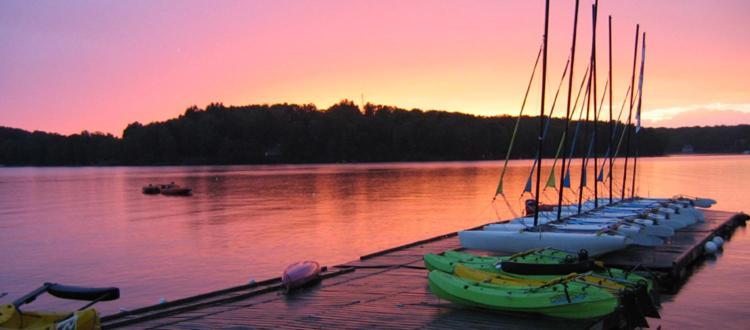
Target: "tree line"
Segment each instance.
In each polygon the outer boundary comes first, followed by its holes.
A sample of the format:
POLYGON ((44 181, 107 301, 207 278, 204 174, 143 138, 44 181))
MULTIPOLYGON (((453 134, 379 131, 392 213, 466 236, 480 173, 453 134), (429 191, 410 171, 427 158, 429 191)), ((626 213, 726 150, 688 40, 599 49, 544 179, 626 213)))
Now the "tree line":
MULTIPOLYGON (((137 122, 128 125, 120 139, 110 134, 84 132, 66 136, 58 134, 0 127, 0 165, 161 165, 364 162, 475 160, 504 159, 517 117, 507 116, 489 117, 442 111, 407 110, 391 106, 367 104, 361 108, 350 101, 344 100, 326 109, 318 109, 312 104, 287 104, 232 106, 213 103, 201 109, 193 105, 177 118, 143 125, 137 122)), ((735 153, 750 149, 750 125, 670 128, 643 128, 637 136, 639 155, 652 156, 679 152, 689 144, 695 153, 735 153)), ((530 158, 535 156, 537 147, 538 117, 525 116, 521 119, 512 154, 512 158, 530 158)), ((564 128, 564 120, 556 118, 551 120, 542 156, 553 158, 564 128)), ((581 125, 576 146, 576 156, 584 154, 588 148, 593 124, 581 125)), ((609 143, 608 125, 599 122, 596 145, 599 155, 603 155, 609 143)), ((576 125, 574 121, 570 127, 571 137, 576 125)))

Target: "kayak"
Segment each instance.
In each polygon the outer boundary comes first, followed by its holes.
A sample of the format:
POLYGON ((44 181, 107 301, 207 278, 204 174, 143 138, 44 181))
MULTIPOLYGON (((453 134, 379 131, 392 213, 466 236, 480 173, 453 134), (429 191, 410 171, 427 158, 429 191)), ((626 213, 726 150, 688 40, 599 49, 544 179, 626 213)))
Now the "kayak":
MULTIPOLYGON (((632 313, 628 318, 635 319, 643 319, 643 316, 660 317, 657 309, 644 286, 621 282, 586 273, 582 274, 571 273, 566 277, 571 279, 572 283, 583 284, 585 289, 591 286, 606 290, 614 295, 620 297, 621 304, 630 304, 628 312, 632 313)), ((479 282, 496 284, 501 285, 512 285, 529 287, 530 288, 544 285, 550 281, 559 279, 561 277, 551 277, 545 278, 528 276, 524 277, 512 276, 503 272, 490 272, 471 268, 458 263, 454 268, 453 274, 458 277, 479 282)))
POLYGON ((40 330, 63 329, 96 330, 101 329, 100 321, 98 312, 91 306, 95 303, 101 301, 111 301, 119 298, 120 292, 118 288, 111 287, 105 288, 96 288, 69 286, 55 283, 44 283, 42 286, 6 305, 0 305, 0 329, 29 329, 40 330), (43 293, 48 293, 53 296, 64 299, 90 301, 85 306, 75 312, 42 312, 21 310, 22 306, 32 302, 43 293))
POLYGON ((605 316, 615 311, 619 304, 618 297, 603 289, 578 283, 572 282, 573 276, 547 282, 539 286, 529 287, 488 283, 481 281, 474 281, 436 270, 429 273, 428 280, 430 290, 439 297, 458 304, 511 312, 527 312, 568 319, 588 319, 605 316))
POLYGON ((645 316, 660 317, 657 308, 658 299, 653 290, 653 281, 642 276, 614 268, 605 268, 589 259, 584 252, 577 256, 562 251, 550 249, 539 249, 504 257, 487 257, 452 251, 447 251, 442 255, 428 254, 423 257, 427 270, 436 270, 454 274, 460 277, 476 280, 480 280, 480 276, 492 276, 495 280, 499 279, 535 285, 540 281, 548 281, 556 278, 553 274, 565 274, 569 270, 577 270, 590 273, 575 280, 616 292, 626 290, 632 293, 638 302, 638 307, 645 316))
POLYGON ((23 311, 22 313, 11 303, 6 305, 0 305, 0 329, 31 329, 35 330, 58 329, 69 329, 88 330, 101 329, 100 320, 97 311, 93 308, 88 308, 73 313, 69 312, 43 312, 23 311))
MULTIPOLYGON (((583 261, 588 260, 587 252, 582 251, 577 255, 554 249, 545 248, 526 251, 510 256, 482 256, 450 250, 445 252, 441 255, 435 254, 425 254, 424 259, 425 265, 428 270, 439 270, 444 272, 453 273, 455 265, 461 264, 471 268, 494 272, 508 272, 501 264, 509 262, 523 263, 531 265, 558 265, 573 264, 578 261, 583 261), (500 264, 500 269, 496 266, 500 264)), ((605 268, 597 265, 593 269, 595 274, 603 276, 619 281, 623 281, 635 284, 641 282, 646 284, 650 292, 653 287, 653 282, 645 277, 616 268, 605 268)), ((544 279, 550 279, 547 277, 541 277, 544 279)), ((526 275, 531 274, 526 271, 526 275)), ((539 276, 544 274, 537 273, 539 276)))

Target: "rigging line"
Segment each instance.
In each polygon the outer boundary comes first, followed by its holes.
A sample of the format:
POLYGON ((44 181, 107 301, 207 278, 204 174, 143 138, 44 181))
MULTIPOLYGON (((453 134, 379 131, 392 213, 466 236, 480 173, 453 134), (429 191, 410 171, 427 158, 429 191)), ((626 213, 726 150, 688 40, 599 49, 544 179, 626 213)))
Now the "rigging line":
POLYGON ((563 147, 563 141, 566 137, 566 132, 563 132, 560 142, 556 151, 553 163, 551 167, 550 173, 548 177, 547 181, 543 190, 543 193, 548 188, 555 188, 556 179, 554 176, 554 172, 555 168, 563 147))
POLYGON ((502 170, 500 176, 498 185, 496 191, 495 197, 493 197, 493 201, 498 194, 503 195, 503 182, 504 176, 506 172, 509 160, 515 140, 524 109, 526 105, 528 97, 534 78, 542 52, 544 45, 544 40, 539 49, 532 72, 524 97, 518 118, 517 118, 506 155, 502 170))
MULTIPOLYGON (((562 151, 564 155, 567 146, 567 138, 570 124, 571 112, 571 95, 573 87, 573 68, 571 68, 571 73, 569 76, 567 94, 567 102, 565 122, 563 137, 561 140, 562 144, 562 151)), ((578 22, 579 0, 576 0, 574 12, 574 20, 572 42, 570 51, 571 67, 573 67, 576 50, 577 30, 578 22)), ((564 167, 565 169, 566 158, 563 156, 561 170, 561 180, 560 189, 558 192, 558 207, 556 220, 560 221, 562 217, 562 201, 564 193, 565 180, 564 167)), ((579 96, 580 94, 580 88, 579 90, 579 96)), ((588 72, 588 67, 586 71, 588 72)))
POLYGON ((636 114, 636 118, 637 122, 635 129, 634 143, 635 147, 635 153, 633 167, 633 172, 631 190, 631 198, 634 198, 636 189, 635 184, 636 184, 637 162, 639 154, 638 134, 641 127, 641 114, 642 90, 644 75, 645 58, 646 44, 646 34, 647 33, 643 32, 642 43, 641 67, 640 68, 639 83, 638 90, 639 88, 638 102, 636 114))
MULTIPOLYGON (((580 129, 583 116, 583 100, 581 103, 581 110, 579 113, 579 117, 577 121, 572 141, 568 159, 572 161, 568 162, 565 176, 564 181, 566 181, 565 178, 567 178, 568 186, 572 191, 572 186, 569 181, 570 177, 570 169, 572 162, 573 156, 576 149, 577 141, 578 134, 580 129)), ((583 99, 590 99, 590 89, 591 85, 590 83, 590 79, 587 79, 588 82, 585 94, 583 99)), ((588 77, 590 78, 590 70, 588 77)))
MULTIPOLYGON (((587 140, 590 112, 592 95, 591 92, 593 72, 594 72, 594 68, 592 66, 592 74, 589 75, 589 79, 587 84, 586 103, 586 112, 585 125, 583 131, 584 136, 583 141, 587 140)), ((586 186, 586 164, 587 166, 586 158, 586 154, 582 155, 582 161, 580 181, 579 185, 578 212, 580 215, 582 204, 582 192, 581 187, 586 186)), ((595 100, 595 95, 593 97, 595 100)), ((596 109, 593 110, 596 111, 596 109)))
MULTIPOLYGON (((581 120, 583 117, 583 102, 581 102, 581 111, 578 115, 578 121, 576 121, 576 127, 573 133, 573 140, 571 144, 570 154, 567 158, 573 160, 573 154, 575 150, 576 146, 576 140, 578 140, 578 131, 581 126, 581 120)), ((588 66, 585 71, 581 80, 581 85, 578 89, 578 94, 576 95, 576 99, 573 105, 573 109, 570 114, 572 118, 575 114, 575 113, 578 108, 578 100, 580 99, 581 93, 584 89, 583 84, 587 82, 590 71, 588 66)), ((560 187, 564 188, 566 182, 565 178, 570 178, 570 162, 567 163, 566 170, 566 175, 561 178, 562 182, 561 181, 560 187)), ((585 99, 588 95, 589 91, 587 87, 584 95, 585 99)), ((570 183, 568 180, 568 188, 570 188, 570 183)))
MULTIPOLYGON (((583 166, 586 166, 592 153, 593 147, 594 146, 596 137, 592 135, 586 155, 586 157, 584 157, 585 165, 583 166)), ((605 89, 601 99, 602 101, 599 105, 599 108, 596 112, 596 114, 600 113, 602 108, 602 106, 603 100, 606 95, 606 86, 605 84, 605 89)))
MULTIPOLYGON (((550 0, 546 0, 545 5, 544 41, 545 46, 543 55, 541 99, 539 125, 539 132, 537 149, 539 153, 537 157, 537 172, 535 192, 536 196, 534 205, 535 209, 534 216, 534 225, 538 225, 539 195, 540 190, 541 168, 542 163, 541 158, 544 143, 541 135, 544 125, 545 107, 546 77, 547 75, 548 46, 549 36, 549 10, 550 0)), ((541 227, 539 232, 541 238, 541 227)))
MULTIPOLYGON (((562 85, 567 74, 570 62, 570 58, 569 57, 566 63, 563 74, 561 78, 550 110, 549 117, 547 117, 541 138, 543 140, 545 139, 548 133, 555 107, 562 85)), ((535 155, 533 163, 528 177, 526 183, 524 190, 522 193, 523 194, 530 191, 531 180, 534 173, 537 162, 537 158, 539 158, 539 154, 542 150, 537 150, 537 154, 535 155)))
MULTIPOLYGON (((584 158, 586 161, 586 166, 588 163, 589 159, 592 154, 592 151, 595 144, 596 136, 592 135, 586 155, 586 158, 584 158)), ((601 113, 603 101, 606 95, 606 88, 607 86, 605 83, 604 92, 601 99, 602 100, 599 105, 599 109, 595 113, 597 117, 601 113)), ((609 81, 607 81, 607 85, 608 84, 609 81)))
POLYGON ((607 87, 609 83, 609 80, 606 80, 604 88, 604 92, 603 92, 602 96, 597 113, 597 117, 601 115, 602 108, 604 97, 608 94, 607 91, 607 87))
MULTIPOLYGON (((597 119, 601 115, 602 107, 603 109, 604 99, 607 94, 608 89, 607 88, 609 84, 609 77, 605 83, 601 101, 599 104, 599 109, 597 110, 596 117, 597 119)), ((594 192, 595 192, 595 199, 596 199, 595 204, 598 208, 598 198, 596 198, 598 196, 596 189, 599 181, 599 177, 595 176, 594 184, 595 188, 594 192)), ((608 155, 603 158, 602 163, 600 168, 602 172, 605 167, 607 160, 608 155)), ((597 170, 596 166, 595 166, 593 175, 597 175, 597 170)), ((594 151, 594 155, 596 158, 596 151, 594 151)), ((596 137, 593 137, 592 140, 596 140, 596 137)), ((596 141, 593 141, 593 142, 596 147, 596 141)), ((607 153, 609 150, 607 148, 607 153)))
MULTIPOLYGON (((593 145, 594 175, 596 174, 598 167, 598 144, 596 143, 598 132, 599 111, 597 111, 596 95, 597 93, 597 80, 596 57, 596 36, 598 12, 598 0, 595 0, 592 6, 592 41, 591 60, 594 73, 593 76, 593 105, 594 113, 593 132, 592 137, 594 141, 593 145)), ((594 178, 594 203, 595 207, 598 207, 598 186, 596 182, 596 178, 594 178)), ((604 96, 606 93, 606 86, 604 87, 605 91, 604 96)), ((603 96, 600 104, 603 103, 603 96)))
MULTIPOLYGON (((628 115, 627 123, 624 129, 627 132, 626 137, 626 144, 623 177, 623 191, 621 195, 621 199, 625 200, 625 193, 627 181, 627 173, 628 161, 630 154, 630 149, 631 131, 630 127, 631 123, 632 112, 634 104, 634 96, 635 92, 633 91, 630 95, 630 105, 628 115)), ((631 81, 631 85, 635 86, 635 74, 638 51, 639 31, 639 24, 637 24, 636 27, 635 41, 632 71, 631 81)))
MULTIPOLYGON (((612 111, 613 97, 612 93, 613 87, 613 83, 609 85, 609 130, 610 136, 608 144, 607 152, 607 156, 606 156, 609 160, 609 171, 611 175, 613 168, 613 164, 612 159, 609 154, 611 148, 614 142, 615 130, 615 125, 612 119, 612 111)), ((612 17, 613 16, 609 15, 608 20, 608 35, 609 57, 609 62, 608 60, 609 68, 608 74, 610 82, 612 79, 612 68, 613 64, 612 55, 612 17)), ((613 184, 610 175, 609 180, 609 203, 613 205, 613 184)))
MULTIPOLYGON (((629 95, 633 89, 629 86, 624 97, 617 119, 615 123, 615 128, 613 134, 612 139, 615 139, 616 133, 619 129, 621 125, 620 121, 623 113, 624 113, 624 107, 629 95)), ((612 167, 613 167, 619 154, 620 147, 623 141, 625 131, 623 130, 620 134, 620 138, 618 139, 618 143, 616 147, 612 157, 610 158, 612 162, 612 167)), ((613 168, 608 174, 608 177, 611 181, 612 175, 613 168)), ((610 151, 608 148, 607 154, 608 156, 610 151)))
MULTIPOLYGON (((563 143, 566 136, 564 132, 563 135, 559 143, 556 155, 555 156, 551 170, 547 180, 548 185, 544 188, 550 187, 554 187, 554 173, 557 161, 564 143, 563 143)), ((576 103, 571 113, 572 117, 575 113, 576 107, 578 99, 578 96, 580 96, 580 88, 579 92, 576 98, 576 103)), ((602 100, 606 94, 606 87, 609 82, 609 79, 605 84, 605 92, 602 97, 602 100)), ((579 116, 579 123, 582 117, 582 111, 579 116)), ((576 124, 576 134, 578 129, 579 124, 576 124)), ((600 113, 602 108, 600 104, 599 113, 600 113)), ((581 90, 583 84, 584 80, 581 85, 581 90)), ((574 136, 574 142, 575 140, 575 134, 574 136)), ((572 157, 572 151, 571 153, 571 159, 572 157)), ((572 146, 575 147, 575 144, 572 146)))
MULTIPOLYGON (((571 147, 568 158, 572 160, 576 145, 577 138, 580 126, 581 121, 583 117, 583 102, 581 102, 581 112, 579 112, 579 115, 573 135, 571 147)), ((575 100, 574 107, 571 113, 571 117, 573 116, 578 107, 578 101, 582 91, 584 90, 583 85, 587 80, 589 72, 590 74, 588 67, 582 79, 580 88, 579 89, 578 94, 575 100)), ((589 91, 587 87, 584 96, 585 99, 588 95, 589 91)), ((570 163, 568 163, 566 167, 566 171, 569 171, 570 163)))
POLYGON ((504 201, 508 209, 511 213, 511 215, 515 218, 519 218, 519 216, 510 203, 510 202, 505 195, 502 195, 504 201))

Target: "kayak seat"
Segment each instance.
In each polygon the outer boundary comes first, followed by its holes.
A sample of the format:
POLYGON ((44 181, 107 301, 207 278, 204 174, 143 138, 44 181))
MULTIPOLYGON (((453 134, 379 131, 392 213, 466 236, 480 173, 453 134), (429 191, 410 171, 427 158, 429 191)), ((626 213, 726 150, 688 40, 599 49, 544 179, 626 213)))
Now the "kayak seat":
POLYGON ((119 289, 115 287, 95 288, 71 286, 59 284, 51 284, 47 289, 48 293, 56 297, 64 299, 92 301, 95 300, 108 301, 118 299, 120 295, 119 289))

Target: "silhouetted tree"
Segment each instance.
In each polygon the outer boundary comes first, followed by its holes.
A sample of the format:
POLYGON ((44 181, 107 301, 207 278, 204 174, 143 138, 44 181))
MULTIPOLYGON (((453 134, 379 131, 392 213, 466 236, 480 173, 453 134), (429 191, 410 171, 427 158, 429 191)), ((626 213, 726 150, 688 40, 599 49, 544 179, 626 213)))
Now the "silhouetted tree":
MULTIPOLYGON (((270 163, 416 161, 500 159, 504 157, 517 117, 506 116, 486 117, 453 112, 412 110, 368 103, 361 109, 349 100, 343 100, 322 111, 312 104, 289 104, 226 106, 221 103, 210 103, 204 110, 193 105, 177 118, 145 125, 137 122, 128 125, 120 138, 98 132, 84 132, 67 136, 42 132, 28 132, 19 129, 0 127, 0 165, 85 165, 214 164, 251 164, 270 163)), ((644 128, 638 135, 640 155, 657 155, 680 152, 684 144, 691 144, 696 152, 737 153, 750 148, 750 125, 732 126, 669 128, 644 128)), ((523 116, 513 152, 513 158, 530 158, 536 154, 538 118, 523 116)), ((543 152, 544 157, 553 157, 564 127, 562 119, 553 119, 543 152)), ((596 142, 601 155, 609 144, 608 129, 601 128, 596 142)), ((582 155, 590 144, 579 136, 575 155, 582 155)), ((580 129, 592 129, 590 125, 580 129)))

